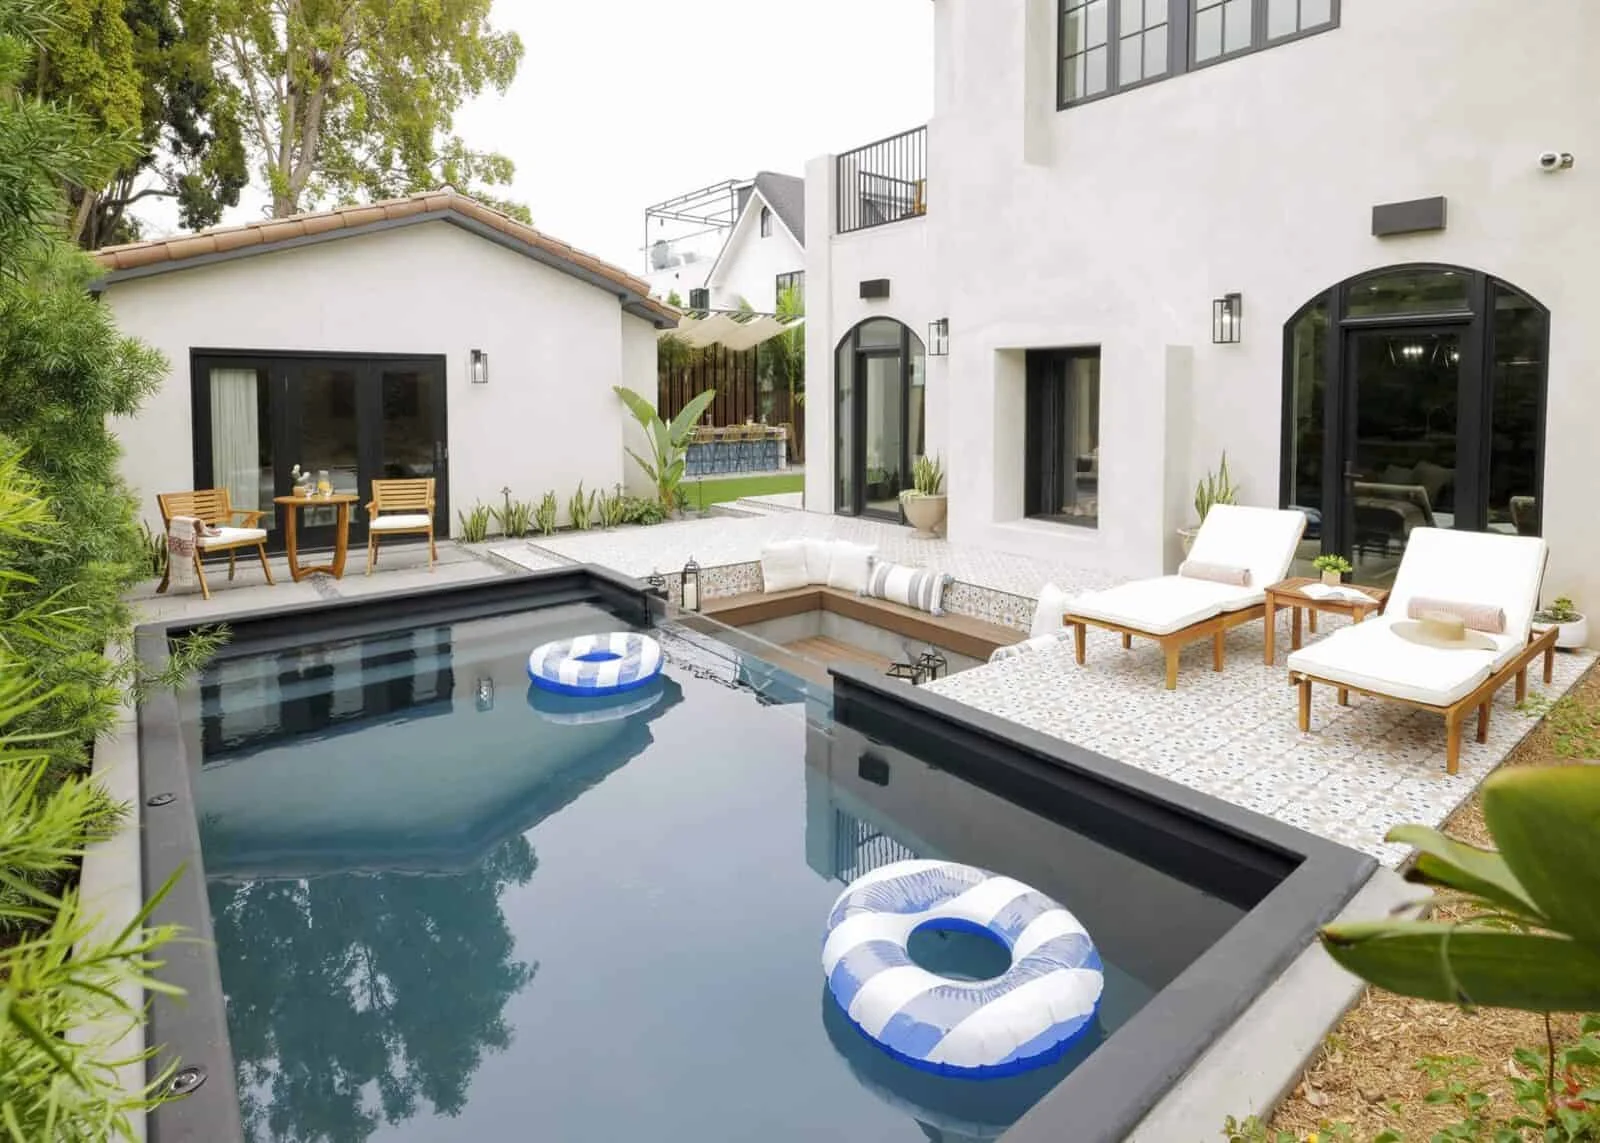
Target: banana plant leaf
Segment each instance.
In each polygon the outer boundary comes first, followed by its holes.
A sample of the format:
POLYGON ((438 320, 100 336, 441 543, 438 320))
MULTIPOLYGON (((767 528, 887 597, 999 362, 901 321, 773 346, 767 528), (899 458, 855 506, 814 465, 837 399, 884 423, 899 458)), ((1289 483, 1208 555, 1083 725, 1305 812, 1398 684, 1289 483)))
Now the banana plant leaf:
POLYGON ((1600 1010, 1600 953, 1579 942, 1560 937, 1432 922, 1365 922, 1330 925, 1321 932, 1322 944, 1335 961, 1366 981, 1401 995, 1441 1002, 1542 1012, 1590 1012, 1600 1010))
POLYGON ((676 445, 681 445, 717 396, 715 389, 702 392, 688 402, 674 419, 670 427, 670 440, 676 445))
POLYGON ((1600 948, 1600 767, 1578 765, 1540 769, 1516 769, 1497 773, 1484 785, 1483 802, 1484 819, 1511 874, 1549 921, 1549 927, 1600 948))
POLYGON ((1462 843, 1427 827, 1411 825, 1394 828, 1387 836, 1388 841, 1411 846, 1419 851, 1417 863, 1407 879, 1449 888, 1474 895, 1515 916, 1542 927, 1549 927, 1549 923, 1510 871, 1501 854, 1462 843))

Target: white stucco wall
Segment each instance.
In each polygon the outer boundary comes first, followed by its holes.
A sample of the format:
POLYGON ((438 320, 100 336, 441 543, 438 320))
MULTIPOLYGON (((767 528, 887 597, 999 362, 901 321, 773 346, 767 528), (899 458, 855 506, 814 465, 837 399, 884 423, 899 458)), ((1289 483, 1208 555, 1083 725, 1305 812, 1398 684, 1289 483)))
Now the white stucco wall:
POLYGON ((124 472, 149 520, 157 521, 154 494, 194 485, 190 355, 192 349, 443 355, 446 366, 451 521, 477 501, 498 505, 503 485, 527 500, 554 489, 563 507, 580 479, 591 489, 638 483, 621 447, 631 423, 612 386, 625 383, 655 400, 654 331, 648 322, 623 313, 616 296, 442 221, 112 284, 104 294, 122 330, 155 346, 167 356, 171 371, 137 418, 113 425, 124 446, 124 472), (474 386, 467 375, 470 351, 488 352, 490 383, 474 386))
MULTIPOLYGON (((1600 417, 1599 348, 1586 327, 1600 300, 1600 223, 1592 209, 1600 176, 1600 132, 1590 48, 1600 41, 1600 4, 1526 0, 1512 12, 1495 0, 1344 0, 1340 28, 1065 111, 1055 111, 1055 0, 941 0, 936 17, 936 115, 930 126, 930 240, 921 252, 897 234, 920 221, 832 239, 828 257, 813 249, 811 264, 831 267, 831 310, 848 309, 861 276, 936 283, 951 322, 946 449, 951 457, 951 538, 1086 562, 1134 575, 1158 571, 1175 556, 1169 536, 1187 510, 1174 490, 1197 480, 1225 448, 1249 503, 1276 504, 1279 486, 1283 325, 1304 302, 1345 278, 1390 264, 1429 261, 1469 266, 1513 283, 1552 310, 1543 526, 1553 549, 1546 590, 1600 602, 1600 529, 1594 528, 1592 443, 1600 417), (1095 532, 1020 521, 1020 349, 1062 346, 1102 347, 1101 527, 1095 532), (1370 235, 1372 205, 1437 195, 1449 198, 1448 230, 1380 240, 1370 235), (1211 299, 1236 290, 1245 300, 1243 343, 1210 344, 1211 299), (1535 159, 1549 148, 1576 153, 1575 170, 1542 174, 1535 159)), ((813 354, 809 390, 825 391, 832 359, 813 354)), ((812 466, 831 462, 828 436, 813 436, 812 466)), ((813 311, 829 290, 812 274, 813 311)), ((808 167, 808 199, 827 164, 808 167)))
POLYGON ((774 211, 772 218, 772 234, 763 238, 760 233, 759 217, 765 201, 758 192, 752 191, 750 201, 730 235, 719 261, 707 280, 713 309, 737 309, 742 297, 756 312, 775 313, 777 302, 776 275, 805 270, 805 252, 774 211))

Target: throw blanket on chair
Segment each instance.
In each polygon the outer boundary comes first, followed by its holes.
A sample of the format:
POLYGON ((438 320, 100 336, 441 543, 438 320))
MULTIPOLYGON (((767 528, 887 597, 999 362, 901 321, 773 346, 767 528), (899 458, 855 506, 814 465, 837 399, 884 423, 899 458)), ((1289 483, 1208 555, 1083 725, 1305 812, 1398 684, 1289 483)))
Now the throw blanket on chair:
POLYGON ((169 563, 169 575, 171 583, 179 587, 193 587, 196 583, 195 557, 198 537, 220 535, 219 531, 211 527, 198 517, 176 516, 170 520, 166 537, 169 563))

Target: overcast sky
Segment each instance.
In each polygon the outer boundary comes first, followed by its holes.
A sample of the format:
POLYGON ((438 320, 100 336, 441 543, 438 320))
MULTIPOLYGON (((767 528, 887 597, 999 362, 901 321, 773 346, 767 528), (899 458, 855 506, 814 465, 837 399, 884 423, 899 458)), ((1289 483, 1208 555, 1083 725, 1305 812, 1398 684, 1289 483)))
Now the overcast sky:
MULTIPOLYGON (((527 203, 539 228, 637 273, 643 271, 643 209, 654 202, 713 183, 769 169, 802 175, 808 158, 855 146, 926 122, 932 110, 932 3, 928 0, 597 0, 495 0, 494 23, 520 33, 526 48, 518 79, 505 96, 487 96, 458 113, 456 129, 473 147, 503 152, 517 164, 516 183, 501 194, 527 203)), ((254 193, 227 221, 261 217, 262 197, 254 193)), ((168 231, 176 221, 153 210, 149 221, 157 231, 168 231)))

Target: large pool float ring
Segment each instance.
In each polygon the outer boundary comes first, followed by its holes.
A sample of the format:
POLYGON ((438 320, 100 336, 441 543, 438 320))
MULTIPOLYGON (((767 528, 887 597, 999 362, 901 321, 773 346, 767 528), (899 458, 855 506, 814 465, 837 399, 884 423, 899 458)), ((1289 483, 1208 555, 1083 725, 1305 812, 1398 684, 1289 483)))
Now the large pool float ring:
POLYGON ((534 685, 553 693, 577 696, 601 696, 617 694, 644 687, 660 674, 663 663, 662 647, 652 638, 636 632, 613 632, 550 642, 536 648, 529 656, 527 672, 534 685))
POLYGON ((535 685, 529 685, 527 697, 528 705, 543 718, 552 723, 568 726, 585 726, 624 720, 648 712, 663 701, 664 691, 660 685, 625 692, 604 698, 573 696, 548 692, 535 685))
POLYGON ((822 959, 830 993, 853 1024, 888 1053, 912 1066, 936 1073, 972 1077, 1012 1075, 1058 1060, 1094 1021, 1104 987, 1102 961, 1085 928, 1061 904, 1015 880, 967 865, 931 860, 895 862, 855 880, 837 899, 830 914, 822 959), (907 946, 913 933, 924 928, 981 933, 1001 943, 1010 954, 1010 968, 992 980, 964 981, 936 975, 912 961, 907 946))

